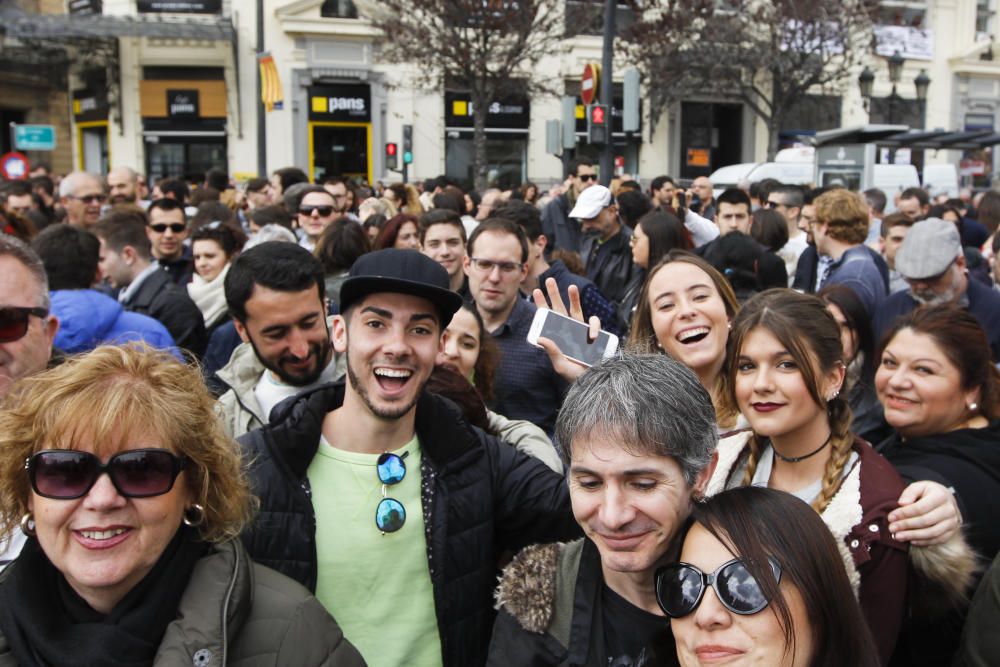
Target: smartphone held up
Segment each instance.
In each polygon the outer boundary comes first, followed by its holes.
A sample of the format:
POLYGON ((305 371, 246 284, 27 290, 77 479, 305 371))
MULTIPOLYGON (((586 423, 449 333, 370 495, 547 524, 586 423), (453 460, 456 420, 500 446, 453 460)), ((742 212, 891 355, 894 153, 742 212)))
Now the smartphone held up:
POLYGON ((588 367, 594 365, 603 359, 613 356, 618 349, 619 337, 601 329, 593 343, 589 339, 589 325, 548 309, 540 308, 536 312, 527 336, 527 341, 533 345, 538 346, 538 338, 546 338, 553 341, 568 359, 588 367))

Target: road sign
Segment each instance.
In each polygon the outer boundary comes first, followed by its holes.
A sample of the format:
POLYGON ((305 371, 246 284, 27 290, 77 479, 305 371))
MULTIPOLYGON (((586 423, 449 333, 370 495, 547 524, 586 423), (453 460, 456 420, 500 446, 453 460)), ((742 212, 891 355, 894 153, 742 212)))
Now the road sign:
POLYGON ((13 126, 15 147, 18 150, 42 150, 49 151, 54 150, 56 145, 55 128, 51 125, 22 125, 18 124, 13 126))
POLYGON ((14 152, 10 152, 0 156, 0 173, 6 180, 23 180, 27 178, 29 170, 29 162, 26 156, 20 153, 14 152))
POLYGON ((592 105, 597 96, 599 79, 599 66, 589 62, 585 67, 581 79, 581 99, 585 105, 592 105))

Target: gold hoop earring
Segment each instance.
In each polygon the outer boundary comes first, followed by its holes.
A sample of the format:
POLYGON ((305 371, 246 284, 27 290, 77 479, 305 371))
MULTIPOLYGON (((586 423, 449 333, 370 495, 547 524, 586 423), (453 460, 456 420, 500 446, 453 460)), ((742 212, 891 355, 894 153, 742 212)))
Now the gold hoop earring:
POLYGON ((198 527, 204 522, 205 516, 205 512, 204 507, 199 504, 193 504, 184 510, 183 524, 193 528, 198 527))
POLYGON ((28 510, 22 517, 20 523, 20 528, 23 534, 28 537, 34 537, 36 534, 36 527, 32 512, 28 510))

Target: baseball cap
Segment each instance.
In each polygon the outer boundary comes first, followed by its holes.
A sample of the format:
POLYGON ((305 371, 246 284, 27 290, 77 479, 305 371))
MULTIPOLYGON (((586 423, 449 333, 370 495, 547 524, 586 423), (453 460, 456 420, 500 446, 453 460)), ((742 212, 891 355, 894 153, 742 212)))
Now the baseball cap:
POLYGON ((569 218, 576 218, 586 220, 596 218, 601 211, 612 204, 612 196, 610 191, 607 187, 600 185, 593 185, 584 190, 577 198, 575 206, 569 214, 569 218))
POLYGON ((374 293, 386 292, 407 294, 424 298, 432 302, 439 312, 441 326, 446 327, 462 303, 462 298, 458 293, 451 291, 448 273, 441 265, 416 250, 390 248, 364 254, 356 260, 340 291, 340 309, 343 313, 353 304, 374 293))
POLYGON ((937 218, 929 218, 912 225, 895 257, 895 268, 905 279, 919 280, 939 276, 953 263, 962 252, 960 236, 956 224, 937 218))

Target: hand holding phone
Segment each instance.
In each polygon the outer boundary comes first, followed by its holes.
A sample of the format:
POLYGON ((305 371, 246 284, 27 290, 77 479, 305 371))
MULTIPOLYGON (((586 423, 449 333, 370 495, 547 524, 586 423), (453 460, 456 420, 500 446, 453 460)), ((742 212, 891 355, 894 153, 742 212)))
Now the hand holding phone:
POLYGON ((538 309, 552 314, 536 314, 536 320, 540 320, 532 341, 532 334, 535 328, 535 320, 529 332, 529 341, 547 352, 556 372, 571 383, 589 367, 587 361, 568 356, 560 344, 559 335, 553 333, 553 327, 567 327, 566 323, 551 317, 556 314, 569 321, 571 326, 581 328, 575 334, 578 338, 572 349, 577 355, 587 357, 580 349, 590 349, 600 352, 595 361, 599 361, 604 355, 611 356, 617 350, 618 338, 612 334, 601 331, 599 318, 592 316, 586 325, 584 321, 579 292, 576 286, 569 286, 570 307, 568 313, 554 278, 548 278, 545 284, 546 294, 540 289, 533 290, 533 299, 538 309), (549 320, 549 328, 544 330, 542 325, 549 320), (557 335, 555 341, 550 335, 557 335), (584 347, 579 347, 581 341, 584 347))

